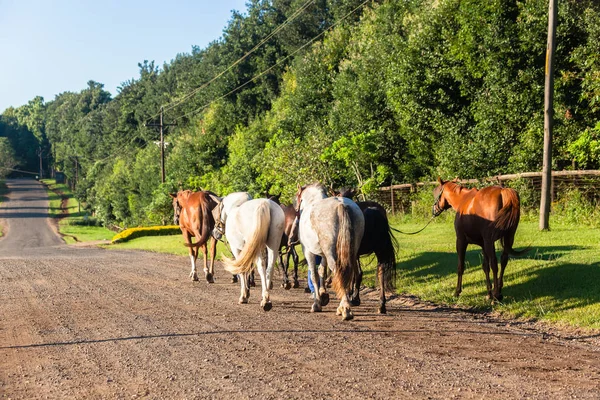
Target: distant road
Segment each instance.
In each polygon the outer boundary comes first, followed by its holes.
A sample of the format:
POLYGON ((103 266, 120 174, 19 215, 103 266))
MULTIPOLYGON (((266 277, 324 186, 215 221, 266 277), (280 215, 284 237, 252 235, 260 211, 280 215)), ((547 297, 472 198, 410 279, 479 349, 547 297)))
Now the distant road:
POLYGON ((6 181, 9 191, 8 199, 0 205, 0 219, 5 227, 5 238, 0 241, 0 256, 26 256, 36 249, 45 248, 51 248, 64 245, 64 241, 52 230, 48 213, 48 197, 45 189, 41 183, 33 179, 12 179, 6 181))

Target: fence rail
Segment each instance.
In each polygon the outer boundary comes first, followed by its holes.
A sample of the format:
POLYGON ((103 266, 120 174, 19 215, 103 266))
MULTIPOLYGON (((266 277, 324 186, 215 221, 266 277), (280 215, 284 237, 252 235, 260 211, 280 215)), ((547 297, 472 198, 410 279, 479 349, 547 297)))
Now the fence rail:
MULTIPOLYGON (((596 201, 600 199, 600 170, 571 170, 567 171, 552 171, 552 202, 560 198, 560 194, 573 189, 580 190, 588 197, 596 201)), ((394 214, 411 212, 416 191, 432 189, 438 184, 435 180, 430 182, 406 183, 382 187, 371 198, 381 203, 394 214)), ((522 189, 529 189, 539 201, 539 195, 541 188, 542 172, 525 172, 514 174, 499 175, 480 179, 472 179, 456 180, 460 184, 468 186, 486 186, 491 184, 513 186, 518 181, 522 189)), ((527 204, 536 208, 539 204, 527 204)))

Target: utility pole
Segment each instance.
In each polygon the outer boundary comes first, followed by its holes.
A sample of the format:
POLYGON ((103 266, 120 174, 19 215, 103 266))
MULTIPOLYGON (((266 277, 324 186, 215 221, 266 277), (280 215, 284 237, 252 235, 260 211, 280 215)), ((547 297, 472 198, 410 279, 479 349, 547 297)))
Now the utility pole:
POLYGON ((176 123, 168 124, 163 124, 163 106, 160 109, 160 115, 159 124, 146 124, 147 127, 154 127, 158 126, 160 133, 160 140, 161 162, 161 183, 165 183, 165 178, 164 155, 164 148, 165 148, 163 128, 167 126, 176 126, 176 123))
POLYGON ((549 218, 551 202, 551 193, 552 187, 551 183, 552 177, 552 149, 553 115, 554 65, 554 58, 557 14, 558 0, 549 0, 548 23, 547 49, 545 71, 545 91, 544 114, 544 137, 543 160, 542 182, 540 208, 539 230, 549 230, 549 218))
POLYGON ((38 149, 37 154, 39 157, 39 178, 42 179, 43 179, 43 168, 42 159, 43 153, 41 145, 40 145, 38 149))

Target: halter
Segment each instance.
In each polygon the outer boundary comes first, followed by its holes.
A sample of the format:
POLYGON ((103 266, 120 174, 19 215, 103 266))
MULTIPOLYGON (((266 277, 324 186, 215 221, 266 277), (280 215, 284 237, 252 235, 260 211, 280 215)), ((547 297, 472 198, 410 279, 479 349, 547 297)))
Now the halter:
POLYGON ((218 217, 215 223, 214 229, 218 232, 223 236, 225 235, 225 225, 221 218, 223 207, 223 202, 222 200, 217 204, 218 217))
POLYGON ((433 217, 436 217, 440 215, 444 210, 439 205, 439 200, 440 200, 444 190, 446 184, 442 184, 440 192, 436 198, 433 205, 432 210, 433 217))

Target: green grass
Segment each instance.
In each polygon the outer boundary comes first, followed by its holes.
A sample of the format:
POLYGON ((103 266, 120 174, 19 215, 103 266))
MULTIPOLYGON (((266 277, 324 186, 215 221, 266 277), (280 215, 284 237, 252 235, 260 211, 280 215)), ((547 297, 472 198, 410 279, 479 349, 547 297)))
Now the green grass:
MULTIPOLYGON (((181 234, 176 235, 160 236, 150 236, 133 239, 126 242, 113 244, 104 247, 112 249, 131 249, 142 250, 161 253, 165 253, 179 255, 188 255, 188 248, 184 246, 184 240, 181 234)), ((217 244, 217 256, 220 260, 222 254, 228 257, 231 257, 231 253, 227 247, 220 241, 217 244)))
MULTIPOLYGON (((397 235, 399 242, 397 289, 399 293, 407 293, 435 303, 453 305, 480 310, 491 310, 513 317, 530 318, 587 328, 600 328, 600 230, 594 228, 563 224, 551 224, 551 231, 539 232, 537 219, 523 218, 514 241, 516 250, 530 246, 531 250, 522 257, 510 259, 505 273, 503 295, 503 302, 492 305, 486 299, 485 277, 481 265, 481 249, 476 246, 468 246, 466 259, 467 264, 463 280, 463 292, 457 300, 453 295, 456 285, 456 272, 457 258, 455 248, 455 235, 452 220, 433 223, 423 233, 413 236, 397 235)), ((423 224, 399 224, 401 230, 415 230, 423 224)), ((374 281, 372 267, 368 273, 370 281, 374 281)))
POLYGON ((59 230, 66 242, 70 244, 77 242, 86 242, 104 240, 111 240, 115 233, 112 231, 103 227, 93 225, 86 212, 73 195, 69 187, 64 184, 56 184, 55 180, 51 179, 43 179, 42 182, 47 185, 48 189, 49 205, 49 216, 55 218, 61 217, 61 204, 63 196, 67 198, 67 205, 66 214, 59 221, 59 230), (90 221, 90 224, 85 224, 90 221))

